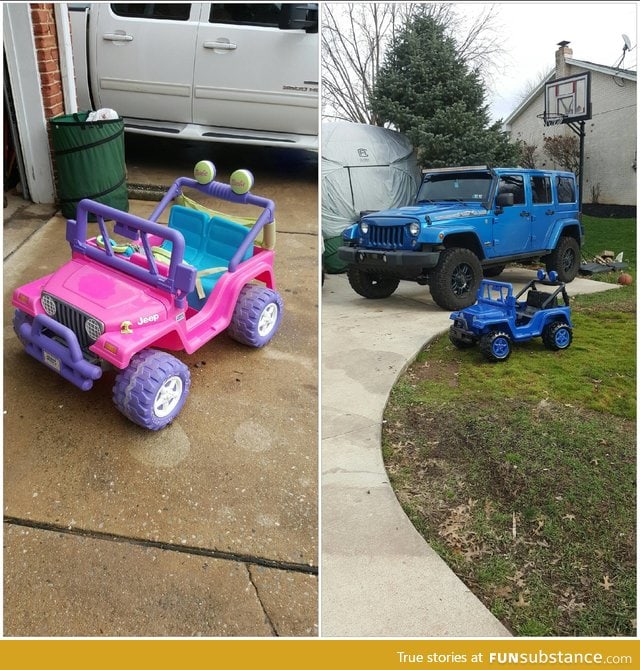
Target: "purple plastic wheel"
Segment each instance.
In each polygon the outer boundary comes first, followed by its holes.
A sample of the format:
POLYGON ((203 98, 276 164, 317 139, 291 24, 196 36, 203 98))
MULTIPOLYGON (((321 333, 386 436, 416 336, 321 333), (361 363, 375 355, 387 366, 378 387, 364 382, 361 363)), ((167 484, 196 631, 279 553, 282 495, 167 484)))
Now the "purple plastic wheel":
POLYGON ((240 343, 257 348, 262 347, 270 341, 278 329, 282 318, 283 302, 279 294, 274 290, 255 285, 246 285, 240 293, 228 330, 229 335, 240 343))
POLYGON ((135 423, 150 430, 159 430, 171 423, 181 411, 189 391, 190 381, 190 374, 187 366, 170 354, 156 350, 150 349, 134 355, 128 367, 117 375, 113 391, 113 400, 118 409, 128 418, 135 423))
POLYGON ((16 335, 20 341, 25 347, 26 343, 20 335, 20 328, 22 324, 27 323, 33 323, 33 317, 25 313, 18 309, 16 309, 14 314, 13 321, 13 328, 16 335))

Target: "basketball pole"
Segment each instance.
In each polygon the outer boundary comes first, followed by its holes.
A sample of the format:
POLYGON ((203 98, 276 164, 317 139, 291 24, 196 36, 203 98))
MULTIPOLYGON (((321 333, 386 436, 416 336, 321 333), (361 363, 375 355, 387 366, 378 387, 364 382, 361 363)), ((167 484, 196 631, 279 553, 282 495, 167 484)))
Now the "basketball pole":
POLYGON ((575 122, 566 123, 572 131, 578 135, 579 139, 579 177, 578 181, 579 201, 579 211, 582 212, 583 198, 584 163, 584 152, 585 128, 585 120, 580 120, 579 125, 575 122))

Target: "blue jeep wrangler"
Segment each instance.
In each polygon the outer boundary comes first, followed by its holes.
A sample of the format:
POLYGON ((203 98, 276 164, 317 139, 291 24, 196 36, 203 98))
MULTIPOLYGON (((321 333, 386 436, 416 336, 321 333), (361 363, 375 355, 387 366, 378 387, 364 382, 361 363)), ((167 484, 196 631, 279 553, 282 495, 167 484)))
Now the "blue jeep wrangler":
POLYGON ((571 282, 579 270, 583 237, 575 175, 568 172, 511 168, 463 167, 426 171, 414 205, 363 215, 359 222, 343 232, 344 245, 338 249, 338 256, 348 264, 348 279, 353 289, 365 298, 386 298, 394 292, 401 280, 410 280, 430 287, 431 295, 438 306, 450 310, 461 309, 474 303, 482 277, 497 277, 508 262, 527 262, 542 259, 548 271, 555 271, 562 282, 571 282))
POLYGON ((456 347, 461 349, 478 344, 483 355, 491 361, 505 361, 510 355, 512 342, 524 342, 540 335, 546 348, 557 351, 568 348, 572 341, 572 325, 570 314, 569 300, 564 283, 558 281, 557 275, 553 270, 546 279, 544 271, 539 269, 537 279, 531 281, 518 293, 514 296, 512 284, 483 279, 477 294, 477 302, 473 305, 449 315, 454 322, 449 331, 449 339, 456 347), (538 283, 551 289, 540 290, 538 283))

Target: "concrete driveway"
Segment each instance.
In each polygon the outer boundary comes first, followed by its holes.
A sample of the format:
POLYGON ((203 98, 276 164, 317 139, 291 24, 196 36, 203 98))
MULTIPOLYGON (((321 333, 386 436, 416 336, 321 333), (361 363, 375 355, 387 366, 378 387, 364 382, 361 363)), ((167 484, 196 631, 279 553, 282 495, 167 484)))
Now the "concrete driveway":
MULTIPOLYGON (((127 139, 128 182, 167 186, 178 176, 191 175, 196 160, 210 159, 218 166, 218 179, 224 182, 235 168, 250 168, 257 178, 253 192, 275 200, 277 212, 276 282, 286 305, 281 329, 265 349, 248 349, 222 334, 191 356, 177 354, 192 371, 191 393, 179 418, 164 430, 154 434, 132 424, 117 411, 110 398, 114 375, 107 373, 85 394, 25 354, 12 332, 10 295, 16 286, 56 269, 70 257, 62 217, 41 217, 46 208, 13 202, 5 223, 4 304, 4 635, 11 636, 312 636, 317 634, 317 332, 318 328, 317 215, 317 156, 304 153, 208 144, 189 144, 138 137, 127 139)), ((154 203, 132 199, 131 211, 142 216, 151 212, 154 203)))
MULTIPOLYGON (((346 275, 328 275, 322 290, 322 553, 321 634, 326 637, 504 637, 510 634, 419 535, 398 503, 387 476, 381 454, 381 429, 384 410, 392 385, 427 342, 450 326, 449 313, 440 309, 432 302, 427 288, 405 281, 388 300, 367 300, 357 295, 349 286, 346 275)), ((614 289, 614 285, 578 278, 567 287, 570 295, 614 289)), ((534 277, 535 272, 509 267, 499 278, 520 287, 534 277)))

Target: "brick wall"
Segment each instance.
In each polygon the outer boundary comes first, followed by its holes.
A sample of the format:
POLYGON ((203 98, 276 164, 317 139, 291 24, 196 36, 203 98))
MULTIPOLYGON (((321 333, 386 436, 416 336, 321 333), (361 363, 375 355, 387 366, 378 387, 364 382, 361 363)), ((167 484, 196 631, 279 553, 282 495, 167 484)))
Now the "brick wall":
POLYGON ((40 75, 45 117, 49 119, 64 112, 64 105, 62 83, 61 79, 58 47, 53 3, 30 3, 31 12, 38 64, 40 75))

